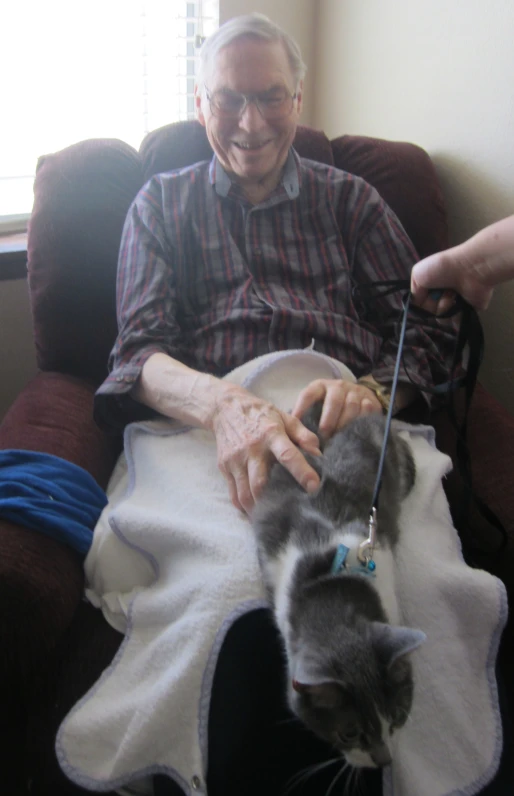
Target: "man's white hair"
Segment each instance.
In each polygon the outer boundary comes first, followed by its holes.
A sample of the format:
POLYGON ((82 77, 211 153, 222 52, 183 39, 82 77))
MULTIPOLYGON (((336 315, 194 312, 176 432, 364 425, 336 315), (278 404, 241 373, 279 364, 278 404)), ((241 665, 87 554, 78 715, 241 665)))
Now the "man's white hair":
POLYGON ((246 15, 233 17, 221 26, 216 32, 206 39, 201 49, 199 67, 197 78, 198 87, 202 89, 207 81, 218 53, 222 49, 241 37, 252 36, 267 41, 281 41, 285 47, 296 86, 302 80, 306 72, 306 66, 302 58, 300 48, 294 39, 266 16, 257 12, 246 15))

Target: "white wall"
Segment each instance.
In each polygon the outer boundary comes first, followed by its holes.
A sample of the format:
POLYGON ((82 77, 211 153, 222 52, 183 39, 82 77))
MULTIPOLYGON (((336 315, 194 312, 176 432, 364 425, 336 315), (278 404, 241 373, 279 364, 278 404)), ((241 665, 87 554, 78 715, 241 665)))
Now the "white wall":
POLYGON ((29 380, 36 372, 35 354, 32 336, 31 320, 28 297, 27 284, 26 280, 0 281, 0 421, 14 399, 29 380))
MULTIPOLYGON (((490 222, 514 213, 514 3, 510 0, 371 0, 320 0, 318 4, 317 37, 315 66, 317 90, 313 122, 331 137, 345 133, 368 135, 418 143, 428 151, 437 166, 447 201, 452 241, 459 242, 490 222)), ((489 310, 483 316, 486 338, 486 356, 480 379, 514 413, 514 356, 511 349, 514 336, 514 283, 499 288, 489 310)))
POLYGON ((252 0, 220 0, 220 24, 234 16, 254 12, 258 12, 266 15, 295 38, 301 49, 304 61, 307 65, 308 69, 304 86, 304 102, 301 120, 303 124, 312 125, 314 116, 314 49, 316 34, 315 32, 317 0, 252 0))

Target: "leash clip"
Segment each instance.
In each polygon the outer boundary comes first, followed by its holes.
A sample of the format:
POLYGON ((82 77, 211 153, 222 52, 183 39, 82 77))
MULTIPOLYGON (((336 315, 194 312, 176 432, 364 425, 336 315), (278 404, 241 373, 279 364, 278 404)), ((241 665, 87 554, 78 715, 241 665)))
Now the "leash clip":
POLYGON ((377 535, 376 507, 373 506, 370 513, 368 529, 368 538, 359 545, 357 552, 357 556, 360 562, 370 570, 374 570, 376 565, 373 559, 377 535))

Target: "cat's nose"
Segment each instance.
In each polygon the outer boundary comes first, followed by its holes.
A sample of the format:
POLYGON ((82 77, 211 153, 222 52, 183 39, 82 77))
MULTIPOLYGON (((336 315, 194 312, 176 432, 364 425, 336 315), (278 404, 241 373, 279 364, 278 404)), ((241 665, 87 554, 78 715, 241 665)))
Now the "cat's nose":
POLYGON ((390 752, 386 744, 385 743, 381 743, 370 750, 370 756, 373 762, 379 767, 383 767, 390 764, 392 760, 390 752))

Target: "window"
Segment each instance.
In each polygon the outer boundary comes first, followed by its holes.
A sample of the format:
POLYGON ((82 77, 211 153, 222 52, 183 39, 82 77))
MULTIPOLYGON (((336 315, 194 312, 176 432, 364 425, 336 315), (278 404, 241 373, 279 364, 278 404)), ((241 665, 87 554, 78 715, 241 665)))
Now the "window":
POLYGON ((62 0, 26 0, 22 2, 7 0, 2 9, 2 46, 0 53, 3 117, 0 136, 0 221, 14 229, 30 212, 33 200, 32 187, 38 157, 90 137, 113 137, 122 139, 137 148, 146 133, 165 124, 194 117, 193 88, 201 41, 218 27, 218 0, 89 0, 85 3, 62 0))

